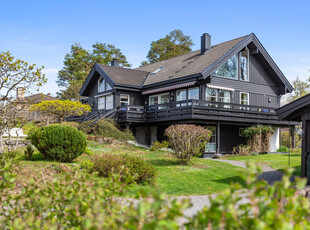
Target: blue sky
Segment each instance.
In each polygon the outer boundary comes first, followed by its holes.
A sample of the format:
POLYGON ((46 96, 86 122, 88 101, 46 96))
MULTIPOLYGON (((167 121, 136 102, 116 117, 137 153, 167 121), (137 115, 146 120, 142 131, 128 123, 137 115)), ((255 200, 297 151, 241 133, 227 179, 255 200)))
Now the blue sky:
POLYGON ((72 44, 78 41, 85 49, 91 49, 91 45, 97 42, 113 44, 122 50, 132 67, 138 67, 141 61, 145 60, 151 42, 165 36, 173 29, 181 29, 187 35, 191 36, 194 43, 193 51, 200 48, 200 37, 202 33, 207 32, 212 35, 212 45, 254 32, 288 79, 292 81, 298 76, 304 80, 310 76, 310 0, 280 1, 260 0, 255 1, 245 0, 187 1, 111 1, 98 1, 92 0, 84 1, 48 0, 34 1, 0 1, 0 26, 1 30, 0 43, 0 51, 10 51, 14 56, 39 65, 44 65, 48 83, 42 88, 42 92, 55 94, 59 90, 56 83, 58 70, 62 68, 64 55, 69 52, 72 44))

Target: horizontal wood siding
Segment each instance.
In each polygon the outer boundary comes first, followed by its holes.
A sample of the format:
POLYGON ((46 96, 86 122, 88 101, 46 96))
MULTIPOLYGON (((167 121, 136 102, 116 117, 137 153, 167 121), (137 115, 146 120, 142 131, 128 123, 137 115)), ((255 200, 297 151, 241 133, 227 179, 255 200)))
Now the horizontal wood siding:
POLYGON ((120 96, 121 94, 125 94, 130 96, 130 105, 143 105, 142 97, 141 93, 137 92, 128 91, 122 90, 116 90, 115 97, 115 107, 120 106, 120 96))
POLYGON ((250 92, 260 94, 270 95, 274 95, 274 96, 278 94, 278 90, 277 87, 274 87, 266 85, 260 85, 255 83, 237 80, 228 79, 226 78, 213 76, 211 79, 211 84, 213 85, 227 87, 232 88, 238 91, 245 92, 250 92))

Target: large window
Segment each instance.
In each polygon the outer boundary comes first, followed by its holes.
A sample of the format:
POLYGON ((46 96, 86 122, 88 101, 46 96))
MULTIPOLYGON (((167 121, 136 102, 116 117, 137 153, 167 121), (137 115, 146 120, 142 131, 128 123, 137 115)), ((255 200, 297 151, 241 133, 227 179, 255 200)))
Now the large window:
POLYGON ((98 100, 98 110, 102 110, 105 109, 105 97, 103 96, 104 97, 99 97, 98 100))
POLYGON ((98 98, 98 110, 109 110, 114 108, 113 98, 113 94, 110 94, 110 95, 99 97, 98 98))
POLYGON ((249 105, 249 95, 250 94, 241 92, 240 95, 240 104, 245 105, 249 105))
POLYGON ((199 100, 199 87, 194 87, 196 88, 190 88, 188 91, 188 99, 191 100, 189 99, 199 100))
POLYGON ((169 93, 163 93, 165 94, 154 95, 149 97, 149 105, 154 105, 168 103, 169 101, 169 93))
POLYGON ((126 94, 121 94, 120 97, 120 104, 121 106, 125 105, 129 105, 130 103, 130 96, 126 94))
POLYGON ((106 96, 106 110, 113 109, 114 105, 113 107, 113 95, 108 95, 110 96, 106 96))
POLYGON ((101 76, 98 82, 98 92, 102 92, 105 91, 105 79, 102 77, 101 76))
POLYGON ((176 93, 176 101, 183 101, 187 99, 186 93, 187 95, 187 90, 185 89, 182 90, 178 90, 176 93))
POLYGON ((214 72, 214 76, 215 75, 228 78, 234 79, 238 79, 238 58, 237 54, 235 55, 229 59, 221 66, 214 72))
POLYGON ((112 88, 103 77, 100 77, 98 81, 98 92, 102 92, 107 91, 112 89, 112 88))
POLYGON ((244 50, 246 51, 243 51, 239 53, 240 63, 240 80, 248 81, 249 79, 249 54, 248 50, 244 50))
POLYGON ((207 88, 206 89, 206 99, 207 101, 216 102, 217 100, 217 89, 207 88))

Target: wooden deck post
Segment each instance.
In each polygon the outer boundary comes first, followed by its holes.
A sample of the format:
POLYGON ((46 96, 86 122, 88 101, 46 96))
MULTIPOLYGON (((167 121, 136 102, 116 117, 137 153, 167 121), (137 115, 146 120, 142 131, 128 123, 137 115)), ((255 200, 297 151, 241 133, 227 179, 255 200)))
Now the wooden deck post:
POLYGON ((220 122, 217 122, 216 131, 216 153, 218 153, 219 155, 220 151, 220 122))

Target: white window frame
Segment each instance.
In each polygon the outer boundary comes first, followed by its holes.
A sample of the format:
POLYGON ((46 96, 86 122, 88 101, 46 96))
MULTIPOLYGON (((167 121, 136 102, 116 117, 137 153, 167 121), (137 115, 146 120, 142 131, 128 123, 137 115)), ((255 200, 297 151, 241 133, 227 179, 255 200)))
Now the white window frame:
POLYGON ((106 98, 106 110, 109 110, 114 108, 114 98, 112 93, 111 95, 107 95, 106 98), (111 98, 111 101, 108 102, 108 98, 111 98))
POLYGON ((247 80, 243 80, 241 79, 241 63, 240 58, 241 60, 241 54, 243 51, 240 51, 239 53, 238 62, 240 63, 238 63, 240 66, 239 65, 240 70, 240 74, 238 74, 239 80, 247 82, 249 82, 250 76, 250 72, 249 68, 250 62, 250 53, 248 48, 247 50, 244 50, 247 51, 248 60, 247 71, 248 75, 248 79, 247 80))
POLYGON ((218 89, 214 89, 212 88, 206 87, 205 93, 206 101, 213 102, 218 102, 218 89), (208 89, 213 90, 215 90, 216 94, 216 96, 210 96, 207 94, 208 90, 208 89), (217 98, 215 99, 217 100, 213 101, 206 99, 209 97, 215 98, 213 97, 217 98))
POLYGON ((126 94, 120 94, 120 104, 122 107, 122 97, 127 97, 127 103, 126 101, 127 104, 125 105, 130 105, 130 95, 126 94))
POLYGON ((240 63, 239 56, 240 54, 238 53, 233 54, 231 57, 230 57, 221 65, 214 71, 213 72, 213 76, 219 77, 227 79, 235 80, 239 80, 239 61, 240 63), (237 78, 228 78, 228 77, 215 74, 216 70, 224 65, 227 61, 233 57, 234 56, 238 57, 237 58, 237 68, 236 72, 237 78))
POLYGON ((97 101, 98 99, 98 110, 105 110, 105 96, 101 96, 103 97, 98 97, 97 101), (102 99, 103 99, 103 101, 99 100, 102 99))
POLYGON ((250 105, 250 98, 249 93, 245 92, 240 92, 240 105, 250 105), (242 104, 242 99, 241 95, 243 94, 247 94, 247 104, 242 104))
POLYGON ((105 86, 106 80, 101 76, 98 81, 98 93, 103 92, 106 90, 106 84, 105 86), (102 83, 100 83, 100 81, 102 78, 102 83))
POLYGON ((177 90, 176 93, 176 101, 186 101, 187 99, 187 89, 179 89, 181 90, 177 90), (183 100, 178 100, 178 94, 177 96, 178 92, 180 92, 181 91, 185 91, 185 99, 184 100, 182 99, 183 100))
MULTIPOLYGON (((149 96, 149 105, 151 105, 150 101, 151 103, 151 97, 157 97, 158 101, 158 106, 159 104, 163 104, 161 101, 161 96, 166 95, 168 95, 168 98, 170 96, 169 93, 161 93, 163 94, 158 94, 149 96)), ((169 103, 169 98, 168 101, 167 103, 169 103)), ((156 105, 155 103, 154 105, 156 105)))

